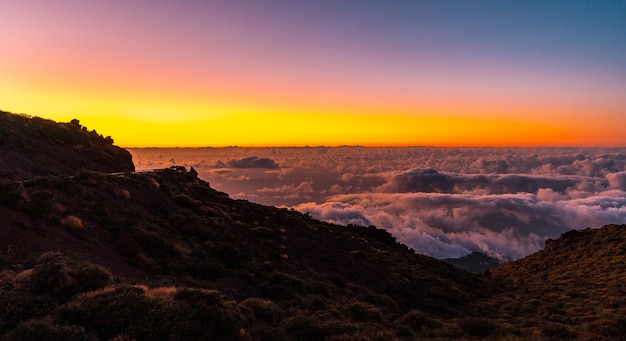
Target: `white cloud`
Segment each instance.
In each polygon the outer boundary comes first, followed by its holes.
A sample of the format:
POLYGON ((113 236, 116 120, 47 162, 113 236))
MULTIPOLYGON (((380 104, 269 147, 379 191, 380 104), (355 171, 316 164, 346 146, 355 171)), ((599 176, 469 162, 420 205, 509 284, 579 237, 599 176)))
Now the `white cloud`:
POLYGON ((555 191, 551 188, 540 188, 537 192, 537 198, 544 201, 555 203, 555 202, 568 199, 568 196, 561 194, 560 193, 555 191))
POLYGON ((346 182, 347 182, 351 181, 354 177, 355 175, 352 173, 346 173, 341 175, 341 181, 346 182))
POLYGON ((419 252, 438 257, 456 256, 460 250, 478 250, 498 255, 504 258, 519 258, 539 250, 546 238, 552 238, 572 228, 582 228, 626 221, 626 199, 623 191, 610 191, 583 199, 573 199, 545 188, 539 195, 528 193, 478 195, 437 193, 379 193, 339 195, 322 204, 306 203, 296 206, 298 210, 311 213, 313 217, 331 222, 344 224, 353 223, 365 225, 372 224, 386 229, 400 241, 419 252), (423 244, 426 239, 431 244, 423 244))
POLYGON ((259 193, 281 193, 285 194, 302 193, 310 193, 314 192, 313 187, 313 181, 303 181, 297 185, 293 184, 288 185, 284 185, 274 188, 267 187, 255 190, 259 193))

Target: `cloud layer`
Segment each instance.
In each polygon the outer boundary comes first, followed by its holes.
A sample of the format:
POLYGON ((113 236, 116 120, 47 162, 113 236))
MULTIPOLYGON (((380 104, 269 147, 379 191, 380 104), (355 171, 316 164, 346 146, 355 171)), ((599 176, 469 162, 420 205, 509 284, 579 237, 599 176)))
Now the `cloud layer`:
POLYGON ((626 223, 626 148, 446 148, 411 147, 403 148, 319 147, 315 148, 218 148, 196 149, 132 149, 137 169, 168 167, 176 162, 185 166, 192 166, 214 187, 235 197, 266 204, 293 207, 318 219, 343 224, 374 225, 388 230, 400 241, 420 253, 440 258, 462 256, 476 249, 506 259, 523 257, 542 248, 547 238, 553 238, 570 229, 601 226, 608 223, 626 223))

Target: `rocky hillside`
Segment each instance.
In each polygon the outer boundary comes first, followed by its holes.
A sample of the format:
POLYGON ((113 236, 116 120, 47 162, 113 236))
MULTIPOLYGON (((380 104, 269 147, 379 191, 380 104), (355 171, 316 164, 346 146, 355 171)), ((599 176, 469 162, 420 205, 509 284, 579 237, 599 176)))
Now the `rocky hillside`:
POLYGON ((503 265, 490 271, 492 278, 502 285, 503 294, 496 295, 491 302, 499 309, 497 316, 501 319, 510 319, 529 328, 538 328, 548 335, 561 338, 591 338, 594 334, 607 338, 612 337, 618 339, 626 334, 626 225, 609 225, 598 229, 573 230, 564 234, 556 240, 548 240, 545 249, 521 260, 503 265))
MULTIPOLYGON (((292 210, 274 208, 231 199, 197 178, 195 173, 180 167, 148 173, 107 174, 85 171, 73 177, 58 176, 0 183, 0 193, 7 193, 0 201, 0 235, 6 295, 24 296, 34 284, 30 275, 50 257, 84 260, 104 268, 115 278, 101 285, 102 294, 136 283, 170 290, 170 299, 176 301, 175 293, 181 290, 215 290, 229 302, 240 304, 251 299, 269 310, 258 314, 272 314, 271 321, 257 321, 257 317, 244 319, 241 306, 230 313, 237 315, 236 331, 250 322, 250 328, 261 328, 257 323, 268 323, 274 337, 295 337, 302 331, 286 322, 311 325, 313 335, 338 336, 358 332, 367 337, 378 334, 396 337, 402 333, 411 336, 424 326, 413 327, 405 319, 426 319, 421 322, 444 326, 446 320, 471 314, 479 301, 487 297, 487 281, 432 258, 417 255, 396 241, 385 231, 373 227, 343 226, 324 223, 292 210), (50 251, 59 251, 64 255, 50 255, 50 251)), ((86 326, 87 321, 57 317, 62 325, 77 324, 105 339, 123 332, 131 321, 127 321, 112 331, 99 332, 104 326, 86 326)), ((85 297, 72 295, 86 290, 68 289, 66 300, 49 303, 55 311, 85 297)), ((5 333, 19 327, 17 321, 3 326, 5 333)), ((40 318, 54 312, 46 310, 29 317, 40 318)), ((16 320, 6 316, 17 312, 5 310, 3 321, 16 320)), ((150 339, 144 332, 128 336, 150 339)), ((59 286, 70 285, 77 279, 69 278, 59 286)), ((254 329, 243 338, 256 338, 254 329)))
MULTIPOLYGON (((342 226, 321 222, 299 212, 232 199, 198 178, 195 170, 176 167, 150 172, 118 172, 128 166, 126 157, 106 158, 114 170, 53 166, 49 171, 56 174, 41 174, 48 150, 31 148, 31 158, 0 164, 0 172, 11 175, 0 179, 0 340, 339 340, 492 339, 523 340, 546 339, 618 340, 624 335, 626 226, 609 225, 600 229, 569 232, 536 254, 476 276, 438 260, 416 254, 384 231, 374 227, 342 226)), ((58 125, 44 120, 39 129, 26 129, 36 135, 18 137, 2 134, 3 145, 42 146, 38 136, 56 136, 59 131, 77 137, 66 145, 59 139, 59 151, 90 145, 102 157, 98 143, 75 142, 84 135, 107 141, 73 123, 58 125)), ((40 119, 9 116, 1 122, 19 122, 39 126, 40 119)))
POLYGON ((100 136, 95 130, 89 131, 76 120, 69 123, 59 123, 41 118, 22 115, 16 115, 0 110, 0 178, 8 177, 18 179, 23 179, 39 175, 57 175, 64 174, 73 175, 82 169, 105 172, 119 172, 134 171, 131 153, 113 145, 113 138, 100 136))

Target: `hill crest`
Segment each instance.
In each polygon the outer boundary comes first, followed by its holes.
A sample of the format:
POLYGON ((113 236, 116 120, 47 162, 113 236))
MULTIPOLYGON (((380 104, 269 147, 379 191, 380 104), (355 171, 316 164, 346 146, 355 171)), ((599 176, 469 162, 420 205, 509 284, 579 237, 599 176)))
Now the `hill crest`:
POLYGON ((126 150, 113 145, 114 140, 110 137, 103 137, 94 130, 90 131, 77 120, 67 123, 60 123, 34 116, 18 115, 0 111, 0 178, 26 179, 34 176, 49 175, 73 175, 84 169, 109 173, 134 171, 134 166, 131 154, 126 150))

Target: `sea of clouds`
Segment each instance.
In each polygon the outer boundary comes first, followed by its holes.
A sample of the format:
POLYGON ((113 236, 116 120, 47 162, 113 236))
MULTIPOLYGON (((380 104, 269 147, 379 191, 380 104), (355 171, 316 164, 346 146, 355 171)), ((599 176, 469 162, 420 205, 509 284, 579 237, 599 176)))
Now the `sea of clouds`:
POLYGON ((131 149, 137 170, 145 170, 180 165, 195 168, 201 178, 209 182, 213 188, 227 193, 232 197, 269 205, 291 207, 325 221, 341 224, 373 225, 386 230, 418 253, 438 258, 459 257, 474 251, 481 251, 505 260, 522 258, 543 248, 546 239, 556 237, 567 230, 601 226, 611 223, 626 224, 626 148, 445 148, 423 147, 373 148, 360 147, 246 148, 231 148, 163 149, 131 149))

